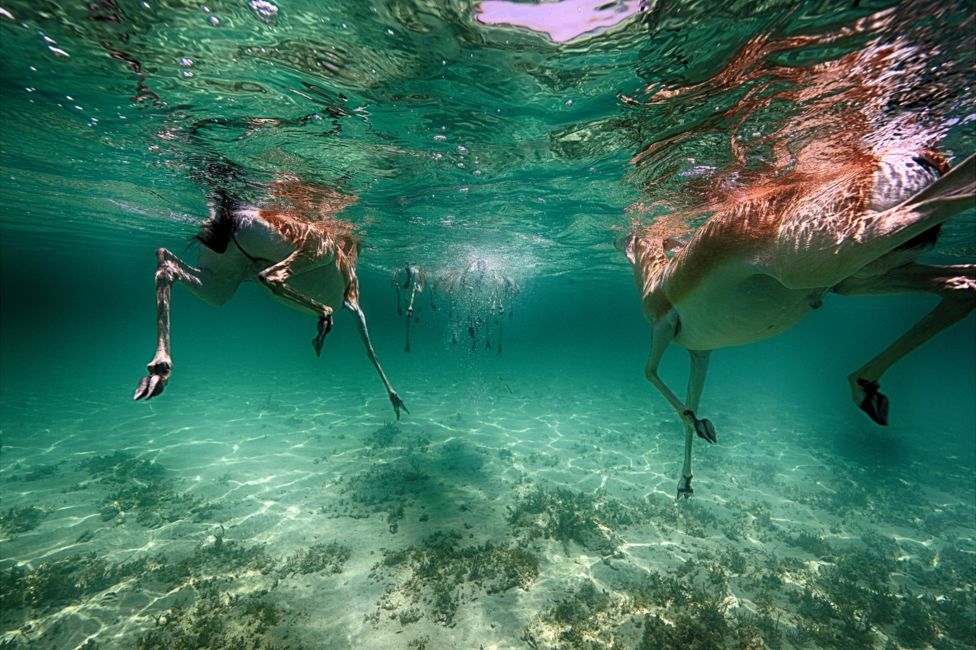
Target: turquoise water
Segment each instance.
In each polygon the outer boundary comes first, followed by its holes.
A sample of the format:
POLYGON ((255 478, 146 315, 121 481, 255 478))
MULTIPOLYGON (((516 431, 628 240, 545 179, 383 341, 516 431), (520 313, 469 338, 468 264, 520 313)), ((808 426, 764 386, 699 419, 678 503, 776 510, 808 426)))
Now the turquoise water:
MULTIPOLYGON (((701 410, 718 428, 718 444, 695 440, 693 498, 674 499, 684 444, 677 416, 643 377, 650 337, 627 261, 612 245, 635 218, 645 226, 678 215, 693 229, 729 187, 787 170, 817 143, 833 151, 858 127, 864 141, 920 137, 956 163, 975 151, 972 7, 966 3, 646 3, 549 3, 555 25, 534 14, 536 31, 491 23, 518 20, 500 4, 412 2, 0 3, 0 433, 0 647, 23 648, 976 648, 976 333, 971 315, 901 361, 882 380, 892 401, 890 426, 877 427, 851 403, 846 377, 934 306, 934 296, 827 297, 824 307, 778 338, 714 353, 701 410), (207 213, 208 162, 235 165, 234 191, 259 203, 269 183, 286 176, 358 198, 343 214, 361 234, 361 301, 382 366, 410 410, 397 422, 348 314, 339 314, 320 358, 311 349, 315 319, 269 300, 257 285, 245 285, 223 308, 208 306, 177 285, 172 295, 174 375, 163 395, 144 404, 130 398, 154 350, 154 250, 162 245, 193 264, 192 236, 207 213), (501 317, 503 350, 499 355, 497 323, 468 336, 465 309, 485 310, 484 296, 452 297, 438 283, 419 297, 405 353, 406 320, 397 314, 391 273, 409 262, 435 276, 478 260, 522 289, 501 317), (580 16, 613 25, 581 35, 580 16)), ((971 207, 946 224, 928 264, 973 263, 976 213, 971 207)), ((662 363, 663 379, 678 389, 686 383, 687 354, 672 348, 662 363)))

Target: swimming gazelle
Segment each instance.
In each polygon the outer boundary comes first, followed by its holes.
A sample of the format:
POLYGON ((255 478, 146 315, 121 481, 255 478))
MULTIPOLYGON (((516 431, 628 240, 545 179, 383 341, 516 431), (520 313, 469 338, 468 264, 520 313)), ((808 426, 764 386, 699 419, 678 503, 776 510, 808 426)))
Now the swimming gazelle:
POLYGON ((616 241, 631 263, 653 339, 644 374, 680 416, 685 432, 684 459, 677 496, 691 496, 693 433, 713 444, 717 437, 711 421, 697 416, 711 350, 758 341, 789 329, 822 303, 825 294, 870 295, 929 292, 942 298, 935 308, 882 352, 848 376, 853 402, 882 426, 888 423, 889 399, 878 390, 881 377, 898 360, 969 313, 976 305, 976 265, 932 266, 915 262, 920 253, 934 244, 944 221, 975 203, 976 164, 972 155, 950 171, 944 160, 933 152, 912 150, 839 159, 812 174, 795 170, 767 183, 755 185, 733 196, 695 232, 691 239, 669 259, 667 253, 674 243, 652 226, 635 230, 616 241), (658 376, 659 361, 671 342, 689 350, 690 377, 684 402, 658 376))
POLYGON ((172 284, 180 281, 196 296, 211 304, 223 305, 243 281, 255 281, 268 289, 273 296, 286 304, 317 317, 317 331, 312 343, 316 355, 320 354, 326 337, 332 327, 334 310, 340 303, 353 314, 367 353, 385 387, 397 418, 407 408, 386 377, 371 343, 364 314, 359 304, 359 286, 356 270, 359 243, 350 223, 333 216, 355 200, 337 192, 291 182, 272 185, 271 192, 288 201, 282 205, 260 208, 235 201, 224 191, 214 191, 210 214, 196 238, 201 244, 196 268, 188 265, 165 248, 157 249, 156 293, 157 317, 157 350, 133 396, 137 400, 153 398, 161 394, 171 376, 173 365, 170 353, 170 301, 172 284))
MULTIPOLYGON (((404 311, 401 302, 401 284, 404 291, 410 291, 406 312, 406 335, 405 352, 411 352, 410 337, 410 323, 414 316, 414 305, 416 294, 424 292, 427 282, 426 273, 418 266, 407 264, 401 268, 397 268, 392 275, 392 285, 395 289, 396 301, 396 311, 398 316, 404 315, 404 311)), ((432 297, 431 305, 434 306, 432 297)))

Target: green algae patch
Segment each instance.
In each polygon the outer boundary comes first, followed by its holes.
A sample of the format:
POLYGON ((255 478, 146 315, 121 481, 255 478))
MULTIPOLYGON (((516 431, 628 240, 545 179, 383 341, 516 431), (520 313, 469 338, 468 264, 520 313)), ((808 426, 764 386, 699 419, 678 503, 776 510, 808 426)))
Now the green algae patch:
POLYGON ((0 573, 0 622, 5 628, 38 634, 30 622, 47 613, 67 607, 104 607, 104 603, 156 595, 158 605, 140 612, 136 629, 143 628, 132 646, 141 650, 205 648, 215 650, 302 647, 291 642, 285 643, 289 618, 279 586, 292 576, 312 574, 333 575, 342 571, 351 554, 349 547, 334 543, 309 546, 280 561, 275 559, 262 544, 251 545, 226 539, 222 528, 181 558, 154 553, 125 563, 111 563, 91 553, 70 555, 32 565, 14 565, 0 573))
POLYGON ((458 609, 463 603, 475 599, 479 593, 496 594, 518 588, 528 589, 539 576, 539 558, 532 553, 516 546, 501 546, 488 542, 478 545, 461 545, 462 536, 454 531, 436 533, 424 539, 420 545, 385 553, 383 560, 372 567, 371 576, 374 580, 390 581, 390 586, 380 600, 374 618, 379 618, 383 612, 405 624, 415 622, 426 616, 435 623, 446 626, 452 626, 458 609))
POLYGON ((81 462, 78 468, 87 472, 96 483, 108 489, 108 494, 98 503, 98 511, 104 521, 133 517, 138 524, 151 528, 157 528, 165 524, 185 519, 198 523, 207 521, 219 506, 179 491, 175 480, 169 477, 169 471, 160 464, 147 459, 139 459, 125 452, 117 451, 112 454, 94 457, 81 462))
POLYGON ((20 508, 10 508, 6 512, 0 513, 0 529, 7 534, 14 535, 30 531, 38 527, 41 521, 48 515, 47 511, 35 506, 28 506, 20 508))
POLYGON ((176 605, 157 617, 154 627, 140 637, 135 646, 136 650, 196 650, 200 648, 211 650, 255 650, 277 647, 271 637, 275 627, 281 623, 286 613, 284 608, 270 599, 266 590, 237 596, 224 591, 219 580, 211 580, 197 586, 195 599, 191 606, 176 605))
POLYGON ((288 557, 277 570, 278 575, 284 577, 295 575, 319 574, 330 575, 340 573, 352 554, 351 548, 334 542, 327 544, 319 544, 303 549, 288 557))

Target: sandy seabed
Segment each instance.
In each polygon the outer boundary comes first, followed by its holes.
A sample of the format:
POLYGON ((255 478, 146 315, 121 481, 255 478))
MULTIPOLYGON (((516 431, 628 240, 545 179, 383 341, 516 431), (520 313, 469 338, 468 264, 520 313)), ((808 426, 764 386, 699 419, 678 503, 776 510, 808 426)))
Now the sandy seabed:
POLYGON ((432 378, 401 393, 413 412, 396 424, 374 382, 320 390, 298 382, 288 395, 255 386, 234 389, 235 400, 220 399, 210 386, 191 384, 152 403, 128 405, 97 392, 66 395, 54 413, 40 394, 5 398, 0 465, 0 543, 2 648, 869 648, 976 648, 976 495, 970 459, 934 458, 899 449, 890 439, 843 434, 846 414, 807 423, 787 405, 709 402, 709 416, 720 430, 717 446, 695 441, 694 498, 675 500, 683 443, 676 417, 643 385, 521 383, 517 377, 468 383, 432 378))

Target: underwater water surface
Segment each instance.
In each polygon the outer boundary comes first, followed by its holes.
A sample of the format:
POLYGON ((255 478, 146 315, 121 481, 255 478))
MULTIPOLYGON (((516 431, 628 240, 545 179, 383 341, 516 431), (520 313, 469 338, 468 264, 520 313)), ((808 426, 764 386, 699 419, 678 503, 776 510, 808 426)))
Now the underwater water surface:
MULTIPOLYGON (((823 306, 782 336, 714 352, 700 412, 716 425, 718 442, 694 441, 694 497, 675 499, 684 446, 679 417, 643 376, 651 338, 629 264, 613 243, 636 222, 687 235, 712 212, 725 191, 793 170, 809 151, 830 153, 855 128, 865 142, 911 140, 958 163, 976 150, 972 3, 878 2, 549 2, 182 2, 0 2, 0 648, 976 648, 976 331, 971 314, 905 358, 883 377, 892 417, 880 428, 851 403, 847 376, 932 309, 935 296, 827 297, 823 306), (410 410, 397 420, 348 313, 338 313, 320 357, 311 348, 316 319, 276 303, 251 283, 218 309, 174 286, 172 305, 173 376, 162 395, 144 403, 130 398, 155 347, 154 250, 163 246, 193 265, 210 195, 218 186, 259 205, 282 179, 352 197, 340 214, 360 235, 361 302, 382 367, 410 410), (410 263, 431 279, 407 320, 390 278, 410 263), (480 269, 492 288, 457 293, 448 280, 462 268, 480 269)), ((970 206, 945 224, 928 264, 973 264, 976 212, 970 206)), ((663 358, 662 378, 683 393, 688 356, 675 347, 663 358)))

